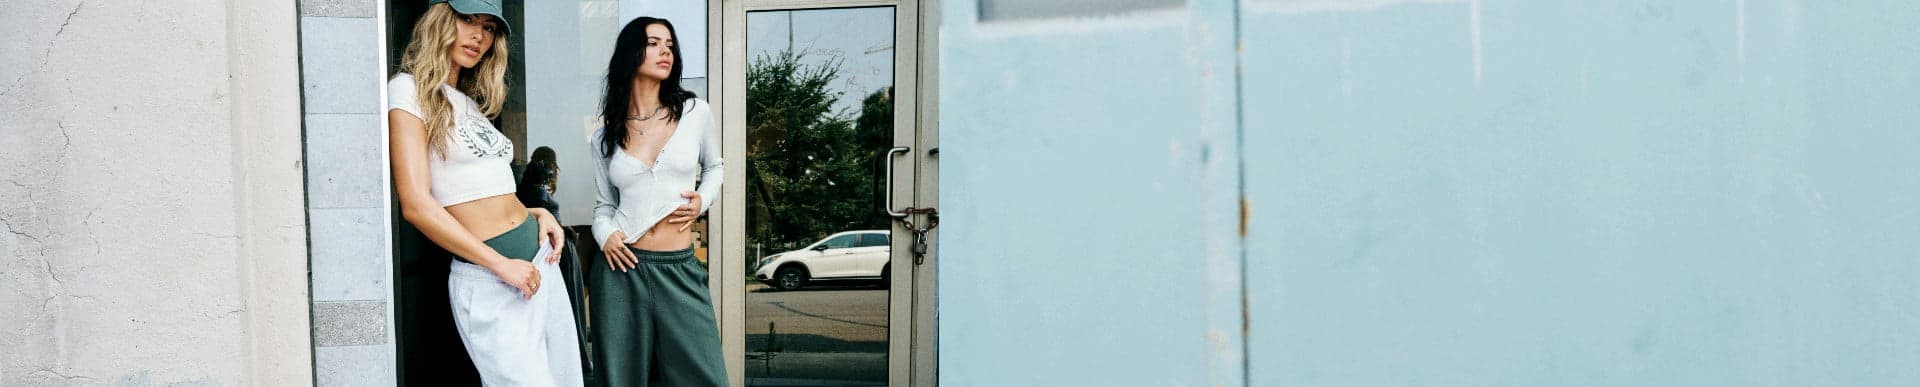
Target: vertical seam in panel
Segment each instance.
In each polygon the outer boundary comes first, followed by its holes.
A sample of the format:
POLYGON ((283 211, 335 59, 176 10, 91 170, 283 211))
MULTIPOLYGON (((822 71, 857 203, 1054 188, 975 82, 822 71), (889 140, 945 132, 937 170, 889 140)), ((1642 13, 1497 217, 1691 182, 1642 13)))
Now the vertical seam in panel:
POLYGON ((1232 32, 1234 73, 1234 140, 1236 164, 1236 182, 1239 211, 1238 238, 1240 261, 1238 266, 1240 278, 1239 282, 1241 323, 1241 359, 1242 385, 1251 385, 1251 341, 1250 304, 1248 296, 1247 265, 1247 224, 1250 216, 1246 194, 1245 134, 1244 105, 1244 66, 1241 8, 1243 1, 1234 1, 1231 8, 1233 34, 1232 32))

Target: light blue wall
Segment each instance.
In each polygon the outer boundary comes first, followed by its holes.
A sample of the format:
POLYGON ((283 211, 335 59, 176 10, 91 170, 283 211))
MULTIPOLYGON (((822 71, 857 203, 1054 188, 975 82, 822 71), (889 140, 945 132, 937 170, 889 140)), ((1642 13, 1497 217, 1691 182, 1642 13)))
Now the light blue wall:
POLYGON ((940 54, 941 183, 942 215, 939 294, 940 383, 951 386, 1206 385, 1216 381, 1238 384, 1241 348, 1236 223, 1237 157, 1234 150, 1232 8, 1158 10, 1095 21, 1019 21, 975 23, 978 6, 969 1, 944 2, 940 54))
POLYGON ((1358 11, 1289 13, 1279 7, 1244 9, 1246 138, 1247 194, 1256 207, 1247 241, 1253 384, 1265 385, 1916 385, 1920 377, 1920 183, 1917 122, 1920 8, 1910 2, 1786 2, 1756 1, 1492 2, 1390 6, 1358 11))
POLYGON ((1388 1, 1252 0, 1089 20, 1054 19, 1002 25, 975 22, 973 1, 945 2, 941 34, 942 238, 940 285, 942 382, 960 385, 1228 384, 1279 385, 1920 385, 1920 152, 1920 21, 1920 4, 1904 1, 1815 2, 1746 0, 1682 2, 1388 1), (1238 238, 1233 216, 1242 197, 1248 208, 1246 239, 1238 238), (1237 303, 1244 290, 1249 334, 1240 337, 1237 303))

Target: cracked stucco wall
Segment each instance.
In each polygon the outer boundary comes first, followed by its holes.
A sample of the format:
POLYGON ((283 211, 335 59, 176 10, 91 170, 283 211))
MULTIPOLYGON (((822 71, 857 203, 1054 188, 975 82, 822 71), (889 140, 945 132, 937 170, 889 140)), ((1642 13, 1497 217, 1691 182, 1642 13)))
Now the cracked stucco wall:
POLYGON ((0 90, 0 350, 0 385, 122 384, 287 385, 311 382, 310 341, 307 337, 305 232, 301 180, 297 47, 294 5, 239 1, 126 2, 120 1, 0 1, 0 90))

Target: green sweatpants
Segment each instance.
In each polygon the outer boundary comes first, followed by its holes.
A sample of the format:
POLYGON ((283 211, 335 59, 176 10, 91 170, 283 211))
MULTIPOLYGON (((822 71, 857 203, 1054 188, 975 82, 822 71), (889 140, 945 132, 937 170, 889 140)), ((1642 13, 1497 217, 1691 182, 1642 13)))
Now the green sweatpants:
POLYGON ((607 386, 726 386, 727 381, 718 329, 709 295, 707 270, 693 255, 690 247, 680 251, 662 252, 628 248, 640 261, 636 268, 626 272, 609 270, 604 260, 599 261, 589 282, 591 324, 597 338, 592 347, 599 378, 607 386))

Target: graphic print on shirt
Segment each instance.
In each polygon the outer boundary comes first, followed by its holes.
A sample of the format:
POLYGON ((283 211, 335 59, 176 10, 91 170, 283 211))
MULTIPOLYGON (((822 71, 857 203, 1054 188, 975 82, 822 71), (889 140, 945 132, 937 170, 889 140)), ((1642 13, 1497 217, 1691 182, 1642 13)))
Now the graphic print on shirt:
POLYGON ((512 144, 486 121, 476 117, 468 116, 461 122, 461 127, 457 132, 463 139, 462 143, 477 157, 490 158, 507 157, 512 151, 512 144))

